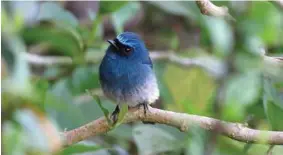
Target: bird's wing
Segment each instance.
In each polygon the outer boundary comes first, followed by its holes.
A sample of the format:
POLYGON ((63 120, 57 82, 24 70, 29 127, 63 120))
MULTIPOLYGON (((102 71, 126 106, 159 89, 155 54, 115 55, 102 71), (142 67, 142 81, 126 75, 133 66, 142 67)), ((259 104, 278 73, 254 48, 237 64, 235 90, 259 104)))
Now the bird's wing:
POLYGON ((149 58, 144 61, 141 63, 148 65, 152 68, 153 68, 153 66, 152 61, 150 57, 147 57, 149 58))

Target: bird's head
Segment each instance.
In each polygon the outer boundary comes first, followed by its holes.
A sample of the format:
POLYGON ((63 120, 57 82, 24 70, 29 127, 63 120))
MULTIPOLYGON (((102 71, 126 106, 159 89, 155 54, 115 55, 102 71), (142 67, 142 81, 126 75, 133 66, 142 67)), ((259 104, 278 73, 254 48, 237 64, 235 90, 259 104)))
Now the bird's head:
POLYGON ((148 59, 148 52, 143 42, 138 35, 132 32, 124 32, 116 37, 116 38, 112 40, 108 40, 108 41, 110 44, 109 49, 108 47, 107 53, 112 55, 113 56, 118 57, 123 59, 134 60, 139 60, 148 59))

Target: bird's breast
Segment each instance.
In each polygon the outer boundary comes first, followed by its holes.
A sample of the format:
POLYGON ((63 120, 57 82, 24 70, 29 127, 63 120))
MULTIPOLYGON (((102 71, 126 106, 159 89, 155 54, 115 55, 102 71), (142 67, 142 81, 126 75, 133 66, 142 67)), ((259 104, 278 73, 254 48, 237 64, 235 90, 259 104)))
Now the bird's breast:
POLYGON ((111 57, 102 61, 100 68, 100 81, 105 95, 116 102, 120 103, 125 102, 130 106, 135 106, 140 103, 146 102, 151 103, 158 99, 159 95, 159 91, 157 81, 153 71, 149 65, 139 64, 129 64, 117 61, 113 61, 111 57))

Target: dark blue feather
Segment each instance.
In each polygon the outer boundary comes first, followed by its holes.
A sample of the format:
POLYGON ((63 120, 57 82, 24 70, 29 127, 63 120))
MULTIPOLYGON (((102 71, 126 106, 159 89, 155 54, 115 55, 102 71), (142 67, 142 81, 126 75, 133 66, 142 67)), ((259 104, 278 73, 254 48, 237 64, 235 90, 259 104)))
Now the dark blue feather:
POLYGON ((148 51, 139 36, 134 33, 130 32, 126 32, 117 36, 115 40, 116 48, 112 45, 109 46, 99 68, 100 78, 100 82, 105 95, 117 102, 126 102, 130 106, 134 106, 142 102, 148 103, 158 99, 159 93, 151 59, 150 59, 148 51), (126 48, 130 47, 132 50, 128 53, 124 53, 126 48))

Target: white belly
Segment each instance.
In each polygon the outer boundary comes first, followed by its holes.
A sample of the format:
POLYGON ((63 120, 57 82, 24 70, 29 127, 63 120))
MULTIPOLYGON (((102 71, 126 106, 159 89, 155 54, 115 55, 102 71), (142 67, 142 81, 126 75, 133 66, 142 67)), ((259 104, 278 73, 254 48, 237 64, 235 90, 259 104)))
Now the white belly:
POLYGON ((159 91, 157 81, 154 75, 150 75, 152 76, 148 76, 147 80, 142 84, 138 85, 134 88, 132 88, 129 90, 114 90, 116 91, 111 90, 106 87, 103 88, 104 94, 109 98, 116 102, 116 104, 126 103, 127 104, 131 107, 134 107, 141 103, 145 103, 150 104, 154 103, 159 97, 159 91))

